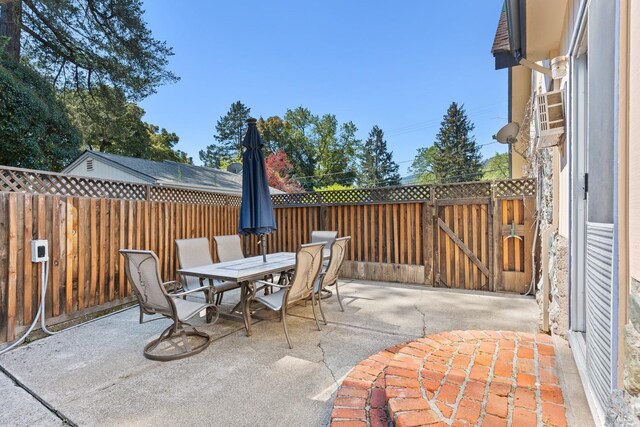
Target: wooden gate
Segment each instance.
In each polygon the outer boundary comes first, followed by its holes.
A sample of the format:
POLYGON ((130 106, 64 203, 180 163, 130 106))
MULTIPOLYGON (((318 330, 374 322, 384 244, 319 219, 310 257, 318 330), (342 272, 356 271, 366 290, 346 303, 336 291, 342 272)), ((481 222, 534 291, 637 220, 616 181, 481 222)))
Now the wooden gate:
POLYGON ((490 247, 492 228, 490 199, 483 199, 446 201, 441 199, 435 204, 436 214, 434 218, 434 255, 435 285, 452 288, 483 290, 490 290, 492 283, 490 247))
POLYGON ((495 285, 496 290, 512 292, 524 292, 530 284, 532 275, 532 242, 534 227, 534 214, 535 208, 533 199, 510 199, 496 200, 496 221, 501 230, 497 233, 495 245, 497 266, 502 272, 495 285))

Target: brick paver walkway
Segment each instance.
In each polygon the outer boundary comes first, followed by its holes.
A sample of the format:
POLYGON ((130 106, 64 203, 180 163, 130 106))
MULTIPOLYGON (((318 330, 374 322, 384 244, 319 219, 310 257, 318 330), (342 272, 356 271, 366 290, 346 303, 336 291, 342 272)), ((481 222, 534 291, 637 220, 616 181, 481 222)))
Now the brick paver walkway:
POLYGON ((331 418, 331 427, 422 426, 567 426, 563 396, 555 370, 555 356, 550 337, 546 335, 503 331, 453 331, 430 336, 395 346, 370 357, 353 368, 344 380, 335 400, 331 418))

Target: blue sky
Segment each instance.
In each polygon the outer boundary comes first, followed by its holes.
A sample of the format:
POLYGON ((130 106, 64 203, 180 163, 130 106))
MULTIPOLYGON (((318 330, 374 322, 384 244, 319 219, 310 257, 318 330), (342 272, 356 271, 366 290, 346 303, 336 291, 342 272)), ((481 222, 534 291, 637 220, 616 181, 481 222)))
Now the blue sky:
POLYGON ((339 122, 352 121, 359 127, 359 137, 365 139, 372 126, 377 124, 383 129, 389 146, 404 176, 418 148, 432 145, 442 117, 451 101, 464 104, 470 119, 476 126, 474 134, 482 149, 485 158, 506 149, 491 140, 491 135, 507 122, 507 71, 495 71, 490 50, 503 0, 419 1, 360 1, 328 0, 320 2, 286 1, 192 1, 181 3, 165 0, 147 0, 144 5, 149 26, 157 38, 166 41, 175 51, 168 67, 182 78, 178 83, 162 87, 140 104, 147 112, 145 120, 177 133, 181 139, 177 148, 186 151, 199 164, 198 151, 213 142, 214 126, 219 117, 227 112, 231 103, 240 100, 250 108, 253 117, 283 115, 287 108, 306 107, 316 114, 334 113, 339 122))

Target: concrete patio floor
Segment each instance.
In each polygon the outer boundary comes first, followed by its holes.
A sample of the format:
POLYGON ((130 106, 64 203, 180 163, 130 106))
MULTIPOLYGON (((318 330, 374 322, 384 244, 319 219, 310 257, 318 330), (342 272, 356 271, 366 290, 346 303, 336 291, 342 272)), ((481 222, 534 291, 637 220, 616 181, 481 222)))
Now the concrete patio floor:
MULTIPOLYGON (((241 323, 222 319, 212 326, 199 319, 193 323, 216 338, 204 352, 187 359, 164 363, 147 360, 142 355, 142 347, 168 326, 170 320, 162 319, 139 325, 137 306, 64 331, 21 347, 0 357, 0 365, 25 387, 18 387, 12 379, 0 372, 0 426, 62 425, 62 420, 50 410, 54 409, 77 425, 157 425, 324 426, 329 424, 333 401, 339 384, 349 371, 363 359, 395 344, 443 331, 481 329, 537 332, 538 307, 532 297, 436 289, 416 286, 346 280, 340 285, 346 312, 340 312, 334 296, 326 301, 325 310, 329 323, 318 332, 312 319, 311 306, 297 306, 290 311, 289 323, 293 349, 288 349, 280 322, 257 321, 251 337, 246 337, 241 323), (49 409, 27 392, 25 388, 49 405, 49 409)), ((567 409, 569 419, 586 408, 578 395, 567 409)), ((228 307, 237 299, 237 295, 228 295, 224 303, 228 307)))

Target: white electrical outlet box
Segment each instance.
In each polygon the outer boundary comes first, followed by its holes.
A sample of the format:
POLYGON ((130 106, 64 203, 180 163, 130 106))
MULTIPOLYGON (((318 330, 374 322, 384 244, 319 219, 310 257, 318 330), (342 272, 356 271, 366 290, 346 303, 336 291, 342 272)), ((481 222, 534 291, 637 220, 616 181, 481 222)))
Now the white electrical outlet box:
POLYGON ((31 246, 32 262, 36 263, 48 261, 49 260, 48 251, 48 240, 31 240, 31 246))

